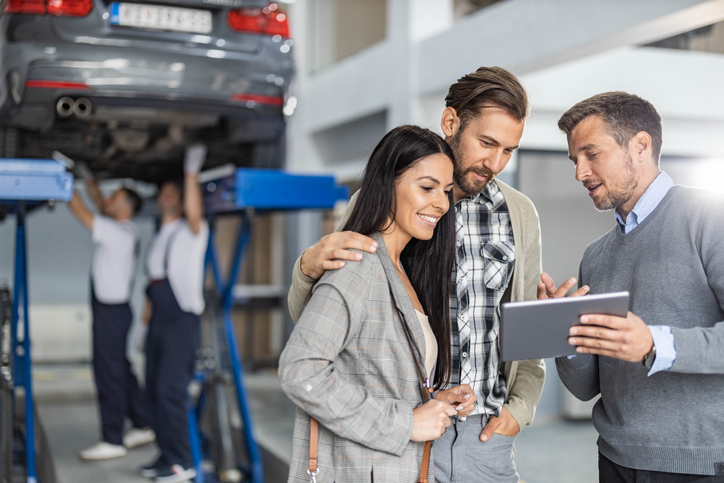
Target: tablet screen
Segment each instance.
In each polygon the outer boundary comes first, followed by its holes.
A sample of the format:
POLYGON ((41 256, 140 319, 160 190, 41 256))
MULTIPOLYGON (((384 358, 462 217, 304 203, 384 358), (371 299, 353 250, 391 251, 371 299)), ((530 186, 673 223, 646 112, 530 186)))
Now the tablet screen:
POLYGON ((580 316, 586 314, 603 314, 625 317, 628 311, 629 299, 629 292, 610 293, 533 301, 503 303, 501 310, 501 322, 500 341, 502 361, 538 359, 576 354, 575 347, 568 343, 569 327, 579 324, 580 316))

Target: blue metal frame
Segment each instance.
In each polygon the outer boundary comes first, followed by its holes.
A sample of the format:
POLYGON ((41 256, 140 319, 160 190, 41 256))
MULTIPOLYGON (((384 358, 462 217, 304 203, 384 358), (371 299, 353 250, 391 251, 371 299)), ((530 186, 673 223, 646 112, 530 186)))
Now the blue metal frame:
POLYGON ((11 324, 11 348, 13 355, 14 401, 16 388, 23 387, 25 392, 25 437, 24 446, 26 465, 27 483, 37 483, 35 444, 34 399, 32 383, 32 370, 29 314, 27 252, 26 215, 29 210, 46 200, 70 200, 73 193, 73 176, 65 171, 65 167, 56 161, 32 159, 0 159, 0 203, 10 205, 11 210, 17 217, 12 317, 11 324), (18 324, 21 323, 20 312, 22 303, 22 331, 18 340, 18 324))
MULTIPOLYGON (((254 436, 253 421, 249 401, 244 382, 243 365, 239 355, 235 330, 233 324, 231 310, 234 304, 233 293, 233 287, 238 277, 242 262, 251 237, 251 224, 247 216, 242 215, 242 221, 240 225, 232 263, 227 279, 224 280, 218 261, 217 253, 214 241, 214 233, 213 220, 210 220, 209 240, 206 256, 206 268, 212 270, 217 291, 220 297, 224 332, 234 380, 236 394, 243 423, 247 449, 251 466, 246 472, 250 473, 253 483, 264 483, 264 478, 262 457, 254 436)), ((201 439, 198 424, 201 402, 198 406, 190 405, 188 415, 192 454, 197 472, 196 483, 205 483, 205 477, 202 462, 201 439)), ((203 374, 197 374, 196 379, 202 383, 205 378, 203 374)))
POLYGON ((25 391, 25 444, 27 483, 35 483, 37 479, 35 459, 34 403, 32 385, 32 368, 30 348, 29 313, 27 268, 25 218, 24 202, 19 202, 17 217, 13 309, 11 328, 11 345, 14 361, 14 383, 13 396, 16 387, 23 387, 25 391), (23 309, 22 332, 22 340, 17 340, 17 328, 20 321, 19 312, 21 300, 23 309))
POLYGON ((234 175, 204 183, 202 187, 204 195, 207 213, 228 213, 250 208, 258 210, 297 210, 333 208, 337 201, 347 199, 347 188, 336 185, 334 177, 323 175, 298 175, 276 170, 241 168, 235 171, 234 175))
MULTIPOLYGON (((196 408, 190 400, 188 411, 188 425, 190 437, 190 444, 193 462, 197 472, 195 480, 196 483, 205 483, 205 476, 202 463, 203 459, 200 440, 200 434, 198 426, 199 415, 196 408)), ((203 380, 203 376, 197 376, 197 380, 203 380)))
POLYGON ((73 174, 67 173, 63 165, 53 160, 29 159, 0 159, 0 200, 33 200, 37 201, 52 200, 58 200, 67 201, 71 199, 73 192, 73 174))
MULTIPOLYGON (((251 236, 251 218, 244 210, 253 209, 264 211, 285 211, 311 209, 332 209, 337 201, 347 199, 347 189, 336 185, 333 176, 294 175, 278 171, 239 168, 233 175, 204 183, 202 187, 207 215, 212 216, 225 213, 240 213, 242 218, 228 276, 224 278, 218 260, 214 234, 213 217, 209 222, 210 229, 205 264, 207 270, 211 268, 217 292, 220 298, 223 326, 234 380, 235 390, 244 427, 244 435, 251 465, 249 469, 241 469, 251 475, 252 483, 264 483, 264 472, 261 453, 254 436, 253 419, 244 381, 243 365, 239 355, 231 311, 235 303, 233 292, 251 236)), ((203 397, 203 391, 197 406, 190 404, 188 416, 192 452, 197 473, 196 483, 205 483, 206 476, 203 472, 201 442, 198 424, 203 397)), ((197 381, 204 382, 205 374, 197 374, 197 381)))
MULTIPOLYGON (((243 365, 239 355, 235 330, 233 324, 231 310, 233 303, 233 288, 238 276, 242 261, 251 237, 251 224, 248 216, 242 216, 242 221, 240 225, 234 257, 230 270, 229 276, 222 292, 222 313, 225 331, 238 402, 244 426, 244 431, 251 464, 252 483, 264 483, 262 458, 254 434, 251 410, 244 382, 243 365)), ((214 246, 209 245, 213 251, 214 246)), ((217 257, 213 256, 216 262, 217 257)))

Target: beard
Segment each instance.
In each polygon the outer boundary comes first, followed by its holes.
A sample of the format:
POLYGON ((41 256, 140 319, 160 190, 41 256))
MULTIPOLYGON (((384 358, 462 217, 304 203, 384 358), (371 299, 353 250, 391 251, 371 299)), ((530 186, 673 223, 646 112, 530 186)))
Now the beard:
MULTIPOLYGON (((633 167, 633 161, 631 156, 627 155, 625 159, 625 169, 623 182, 619 188, 608 190, 608 193, 597 202, 594 198, 593 202, 595 209, 600 212, 610 211, 621 206, 630 200, 634 194, 638 183, 633 167)), ((602 183, 600 180, 585 183, 586 187, 602 183)))
POLYGON ((460 136, 462 129, 450 139, 449 144, 455 157, 453 178, 456 185, 468 196, 474 196, 478 194, 495 178, 496 174, 487 168, 483 166, 464 169, 462 165, 463 153, 460 144, 460 136), (480 181, 470 178, 470 173, 474 173, 488 178, 484 181, 480 181))

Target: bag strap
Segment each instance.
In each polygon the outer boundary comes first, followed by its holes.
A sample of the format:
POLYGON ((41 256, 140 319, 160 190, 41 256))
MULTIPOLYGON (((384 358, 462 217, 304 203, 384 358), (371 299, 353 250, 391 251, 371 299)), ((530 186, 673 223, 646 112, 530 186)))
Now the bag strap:
POLYGON ((420 360, 412 342, 414 336, 411 333, 404 314, 397 304, 391 285, 389 287, 391 296, 404 330, 409 347, 413 357, 421 385, 423 403, 429 401, 431 398, 430 394, 433 392, 429 378, 425 377, 420 360))
MULTIPOLYGON (((422 390, 421 392, 423 404, 432 399, 431 394, 433 391, 429 379, 424 376, 418 357, 412 342, 412 335, 406 322, 404 314, 398 306, 393 292, 391 283, 388 278, 388 284, 391 297, 403 326, 407 341, 414 359, 422 390)), ((310 436, 309 461, 307 473, 311 478, 310 483, 317 483, 316 476, 318 473, 318 438, 319 433, 318 422, 315 418, 310 417, 310 436)), ((431 448, 431 441, 426 441, 424 445, 423 455, 420 472, 417 483, 428 483, 428 477, 431 448)))
POLYGON ((309 464, 307 472, 311 478, 311 483, 316 483, 316 476, 318 472, 318 421, 312 417, 310 419, 310 437, 309 460, 309 464))
MULTIPOLYGON (((418 357, 412 342, 412 335, 405 318, 404 314, 398 305, 392 289, 392 286, 388 278, 389 291, 403 327, 409 347, 415 361, 415 365, 419 376, 422 388, 422 394, 423 404, 432 399, 431 395, 433 389, 428 378, 425 377, 418 357)), ((426 441, 424 445, 423 456, 421 464, 421 468, 417 483, 428 483, 428 476, 431 448, 431 441, 426 441)))

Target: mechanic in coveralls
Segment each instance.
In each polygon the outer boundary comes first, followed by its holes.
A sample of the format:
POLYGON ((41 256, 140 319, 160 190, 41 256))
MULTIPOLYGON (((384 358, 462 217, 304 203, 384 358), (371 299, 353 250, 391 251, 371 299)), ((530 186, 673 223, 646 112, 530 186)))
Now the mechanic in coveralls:
POLYGON ((85 179, 88 193, 101 214, 95 214, 88 209, 77 191, 69 203, 70 210, 81 223, 91 231, 95 248, 91 270, 91 301, 93 320, 93 367, 100 414, 102 440, 79 453, 82 460, 102 460, 126 456, 127 449, 149 443, 155 439, 154 432, 150 429, 149 412, 143 395, 126 354, 127 337, 133 318, 129 302, 137 264, 139 237, 138 229, 131 219, 140 209, 142 201, 138 194, 127 188, 118 189, 108 198, 103 197, 92 174, 85 165, 79 164, 79 171, 85 179), (124 436, 124 420, 127 415, 133 426, 124 436))
POLYGON ((152 419, 160 454, 157 460, 140 469, 141 475, 154 478, 156 482, 173 483, 190 480, 196 475, 191 456, 187 418, 188 386, 192 380, 197 349, 200 345, 200 316, 205 306, 203 294, 204 263, 209 233, 209 227, 203 216, 203 202, 197 175, 206 158, 206 146, 196 145, 187 148, 184 166, 185 173, 183 187, 173 182, 167 182, 161 186, 158 196, 158 208, 161 218, 159 231, 150 243, 146 263, 149 280, 146 309, 143 319, 148 325, 146 345, 146 384, 152 419))

